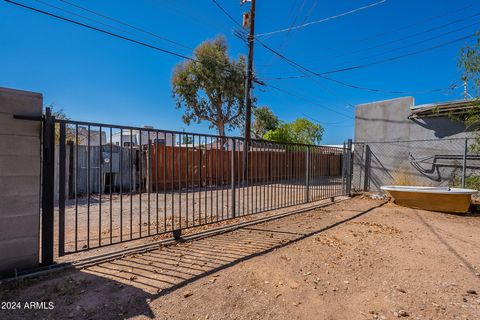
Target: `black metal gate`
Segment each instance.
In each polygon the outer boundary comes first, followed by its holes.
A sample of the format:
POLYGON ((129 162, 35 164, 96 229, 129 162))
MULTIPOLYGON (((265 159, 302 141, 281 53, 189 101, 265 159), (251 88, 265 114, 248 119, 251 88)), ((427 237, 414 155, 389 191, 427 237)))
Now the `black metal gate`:
POLYGON ((136 127, 55 119, 47 108, 43 121, 42 242, 42 264, 47 265, 53 263, 55 257, 170 232, 177 239, 183 230, 235 218, 307 203, 349 194, 351 181, 351 142, 342 148, 321 146, 270 142, 254 139, 248 149, 248 157, 243 157, 244 139, 240 138, 160 130, 149 127, 136 127))

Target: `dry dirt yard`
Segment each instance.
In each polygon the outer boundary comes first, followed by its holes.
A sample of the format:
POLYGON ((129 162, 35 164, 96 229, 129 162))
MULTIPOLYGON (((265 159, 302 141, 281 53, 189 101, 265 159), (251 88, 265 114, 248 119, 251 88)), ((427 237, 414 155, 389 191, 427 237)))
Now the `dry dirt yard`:
POLYGON ((53 310, 0 310, 0 319, 145 319, 149 318, 168 319, 459 319, 480 319, 480 215, 453 215, 402 208, 390 203, 381 206, 383 201, 357 197, 330 206, 211 237, 133 255, 80 270, 66 271, 1 289, 1 301, 53 301, 53 310))

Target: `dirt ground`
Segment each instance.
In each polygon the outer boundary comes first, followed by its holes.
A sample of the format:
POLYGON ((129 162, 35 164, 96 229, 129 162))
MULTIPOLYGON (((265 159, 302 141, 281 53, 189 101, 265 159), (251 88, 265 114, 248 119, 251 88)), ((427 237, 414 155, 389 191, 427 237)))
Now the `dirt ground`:
POLYGON ((391 203, 383 205, 382 201, 357 197, 321 209, 295 215, 211 237, 166 247, 145 253, 128 256, 84 269, 55 273, 47 277, 15 285, 3 286, 0 293, 0 301, 19 301, 23 306, 18 310, 0 310, 0 319, 145 319, 149 318, 168 319, 462 319, 480 319, 480 216, 475 214, 455 215, 430 212, 399 207, 391 203), (54 308, 50 310, 29 310, 22 304, 29 301, 53 302, 54 308))
MULTIPOLYGON (((88 205, 87 197, 80 197, 76 205, 74 199, 67 200, 65 204, 65 252, 70 253, 95 248, 165 232, 170 232, 180 226, 184 228, 194 225, 200 225, 224 220, 231 216, 231 191, 227 188, 220 189, 214 186, 208 188, 170 192, 149 193, 145 192, 141 194, 112 194, 111 199, 109 194, 91 195, 88 205)), ((295 184, 279 183, 236 188, 236 215, 239 216, 268 211, 279 208, 303 205, 305 192, 304 181, 295 184)), ((315 201, 341 195, 341 182, 339 178, 326 177, 315 181, 310 188, 310 200, 315 201)), ((59 208, 57 203, 55 210, 55 230, 59 230, 59 208)), ((58 235, 55 235, 55 246, 58 247, 58 235)))

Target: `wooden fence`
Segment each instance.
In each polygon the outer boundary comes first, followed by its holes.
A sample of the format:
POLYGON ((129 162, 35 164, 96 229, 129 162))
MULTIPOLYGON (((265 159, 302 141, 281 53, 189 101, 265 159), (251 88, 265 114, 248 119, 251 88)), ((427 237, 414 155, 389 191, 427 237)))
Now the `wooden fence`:
MULTIPOLYGON (((234 178, 236 183, 243 180, 244 160, 243 151, 235 151, 234 167, 232 164, 232 151, 227 150, 184 147, 172 147, 160 145, 151 147, 151 176, 146 178, 151 181, 152 189, 174 189, 199 186, 228 185, 234 178), (235 172, 232 176, 232 168, 235 172)), ((248 182, 252 184, 280 181, 305 179, 306 173, 306 152, 279 150, 253 150, 249 152, 248 182)), ((334 152, 317 148, 310 148, 310 177, 327 176, 340 176, 342 168, 342 155, 334 152)))
MULTIPOLYGON (((228 185, 235 179, 235 184, 243 180, 244 160, 243 151, 235 151, 234 167, 234 174, 232 175, 232 151, 212 148, 212 149, 158 145, 152 145, 145 147, 141 150, 137 147, 131 149, 127 147, 112 146, 112 151, 118 155, 118 166, 116 172, 110 176, 109 164, 104 163, 104 158, 109 158, 109 153, 103 153, 111 147, 103 145, 101 155, 99 146, 90 146, 90 153, 87 146, 68 144, 66 148, 66 194, 70 199, 76 190, 78 194, 107 192, 111 180, 113 192, 126 191, 138 192, 139 188, 147 191, 151 185, 152 190, 176 190, 187 187, 198 187, 228 185), (90 171, 90 178, 86 175, 90 171)), ((252 184, 285 181, 300 181, 305 178, 306 170, 306 152, 276 149, 263 150, 255 149, 249 152, 249 173, 248 182, 252 184)), ((315 147, 310 149, 310 177, 329 176, 341 176, 342 154, 315 147)), ((58 181, 58 148, 56 148, 55 162, 55 181, 58 181)), ((56 183, 54 194, 58 195, 58 183, 56 183)))

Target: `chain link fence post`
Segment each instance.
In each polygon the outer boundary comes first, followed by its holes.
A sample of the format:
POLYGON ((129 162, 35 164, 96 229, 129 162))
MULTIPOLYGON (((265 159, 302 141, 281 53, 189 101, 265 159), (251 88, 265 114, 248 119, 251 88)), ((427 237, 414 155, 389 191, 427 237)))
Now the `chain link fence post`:
POLYGON ((465 138, 464 145, 463 161, 462 168, 462 172, 461 187, 464 188, 465 188, 466 170, 467 164, 468 146, 468 138, 465 138))

